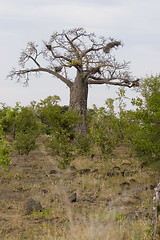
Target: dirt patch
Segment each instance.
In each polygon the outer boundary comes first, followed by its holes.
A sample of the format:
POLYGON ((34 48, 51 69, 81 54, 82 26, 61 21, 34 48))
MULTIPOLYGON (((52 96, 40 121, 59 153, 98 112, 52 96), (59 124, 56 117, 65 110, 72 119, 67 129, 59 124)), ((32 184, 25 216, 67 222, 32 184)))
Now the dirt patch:
POLYGON ((148 238, 143 238, 146 231, 150 231, 150 219, 152 207, 153 186, 157 183, 158 175, 147 168, 141 168, 141 163, 132 156, 130 150, 125 146, 118 146, 111 157, 107 160, 103 160, 98 155, 91 159, 79 156, 70 164, 73 166, 64 170, 60 170, 54 157, 47 154, 44 147, 40 145, 38 149, 30 152, 28 156, 24 155, 19 155, 15 152, 12 153, 12 163, 7 173, 0 171, 0 239, 72 239, 101 239, 139 239, 130 237, 134 234, 139 234, 140 239, 151 239, 148 232, 148 238), (24 207, 28 198, 32 198, 41 204, 43 211, 34 211, 27 215, 24 207), (141 233, 140 231, 138 226, 141 226, 141 233), (136 214, 137 212, 143 214, 136 214))

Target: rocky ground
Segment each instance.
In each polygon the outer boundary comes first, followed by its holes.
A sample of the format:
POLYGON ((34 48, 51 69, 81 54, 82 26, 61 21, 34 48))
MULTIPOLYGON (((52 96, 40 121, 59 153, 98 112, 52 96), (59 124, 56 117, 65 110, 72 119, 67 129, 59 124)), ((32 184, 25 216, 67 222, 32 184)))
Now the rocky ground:
POLYGON ((17 240, 24 239, 43 239, 98 240, 126 240, 151 239, 152 200, 155 187, 158 181, 158 173, 149 169, 141 162, 133 156, 130 149, 126 146, 122 144, 117 147, 111 156, 104 159, 99 155, 89 157, 79 156, 71 162, 71 166, 64 170, 58 169, 58 164, 54 156, 49 155, 43 146, 39 143, 39 148, 29 153, 29 155, 20 155, 15 152, 12 153, 12 162, 7 173, 0 171, 0 239, 13 239, 17 240))

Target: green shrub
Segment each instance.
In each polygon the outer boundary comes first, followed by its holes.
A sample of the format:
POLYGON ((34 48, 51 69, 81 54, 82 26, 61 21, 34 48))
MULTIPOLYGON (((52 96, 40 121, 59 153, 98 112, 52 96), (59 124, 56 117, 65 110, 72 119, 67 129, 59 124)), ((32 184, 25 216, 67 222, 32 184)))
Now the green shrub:
POLYGON ((70 139, 70 134, 67 134, 66 130, 62 130, 61 128, 61 132, 55 132, 53 136, 51 137, 49 142, 46 146, 52 149, 52 151, 56 156, 56 160, 58 161, 59 165, 59 167, 63 169, 67 167, 70 163, 73 158, 74 145, 70 139))
POLYGON ((34 113, 33 109, 30 107, 21 107, 21 109, 16 118, 15 139, 16 137, 15 146, 17 151, 21 154, 29 154, 30 151, 35 149, 36 147, 36 140, 39 135, 40 135, 41 131, 41 122, 37 118, 34 113))
POLYGON ((92 142, 91 138, 89 134, 88 134, 85 136, 77 135, 75 144, 76 152, 79 154, 84 155, 88 155, 90 152, 92 148, 92 142))
POLYGON ((140 157, 141 156, 146 157, 151 160, 159 159, 160 155, 160 76, 156 76, 154 77, 152 76, 143 80, 140 86, 139 92, 142 94, 142 98, 133 99, 131 103, 137 107, 136 111, 130 111, 128 114, 128 131, 129 135, 128 136, 134 148, 140 157))
POLYGON ((0 125, 0 167, 1 167, 5 170, 7 170, 7 165, 11 162, 10 151, 8 146, 8 142, 5 139, 3 135, 2 127, 0 125))
POLYGON ((37 146, 36 142, 37 136, 38 135, 33 135, 33 133, 31 132, 26 133, 28 132, 22 133, 24 132, 21 132, 17 133, 16 137, 15 146, 16 150, 20 153, 18 154, 26 154, 28 155, 30 151, 35 149, 37 146))
POLYGON ((45 130, 48 135, 50 135, 49 140, 49 141, 46 145, 47 148, 51 149, 52 153, 56 155, 56 158, 59 163, 60 168, 64 168, 69 164, 73 157, 75 148, 73 139, 75 139, 76 135, 75 129, 80 119, 80 116, 74 111, 66 106, 64 107, 59 106, 58 103, 59 98, 56 96, 52 96, 54 97, 49 96, 49 97, 42 101, 36 105, 36 103, 33 107, 33 102, 32 105, 36 114, 45 126, 45 130))
POLYGON ((16 124, 17 117, 20 111, 20 107, 21 108, 19 103, 16 103, 15 107, 14 108, 6 106, 5 104, 1 104, 2 106, 0 117, 1 121, 1 125, 3 130, 5 133, 6 136, 8 134, 11 135, 15 140, 15 136, 16 124))
POLYGON ((94 146, 99 148, 103 154, 112 152, 119 140, 119 135, 118 137, 119 131, 118 124, 119 120, 117 119, 115 115, 106 109, 102 107, 98 109, 97 109, 95 105, 94 104, 94 109, 95 115, 92 120, 89 127, 89 132, 92 143, 94 146))

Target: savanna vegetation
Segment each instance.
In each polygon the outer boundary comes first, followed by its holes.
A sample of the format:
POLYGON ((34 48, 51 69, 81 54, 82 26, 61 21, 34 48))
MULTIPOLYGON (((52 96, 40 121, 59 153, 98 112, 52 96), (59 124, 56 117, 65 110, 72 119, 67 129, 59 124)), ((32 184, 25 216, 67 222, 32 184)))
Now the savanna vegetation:
MULTIPOLYGON (((0 114, 0 166, 6 171, 1 171, 1 184, 16 189, 18 183, 25 197, 36 196, 43 203, 43 194, 49 195, 47 199, 52 207, 41 212, 34 211, 30 216, 21 215, 23 199, 22 195, 20 206, 13 201, 12 204, 16 210, 19 223, 22 228, 22 219, 27 225, 32 219, 33 229, 25 228, 18 234, 15 226, 10 226, 10 232, 4 227, 11 221, 0 219, 0 223, 2 227, 0 239, 98 239, 102 240, 109 239, 131 239, 135 240, 142 239, 152 240, 152 205, 153 189, 158 179, 160 168, 159 162, 160 154, 160 76, 156 75, 141 80, 137 92, 138 97, 131 100, 135 110, 126 110, 125 90, 123 86, 117 89, 117 97, 113 99, 106 99, 104 107, 97 108, 95 104, 92 109, 87 109, 86 130, 86 136, 75 130, 83 117, 68 106, 59 106, 60 98, 57 96, 50 96, 38 102, 32 101, 29 106, 22 106, 18 102, 15 107, 6 106, 5 103, 1 103, 0 114), (36 175, 32 176, 31 185, 27 184, 27 180, 34 171, 33 166, 27 173, 21 165, 33 162, 36 170, 36 175), (79 196, 79 200, 75 199, 75 204, 68 203, 67 196, 75 191, 79 196), (57 166, 52 175, 47 175, 53 164, 57 166), (115 112, 115 103, 119 108, 115 112), (38 195, 38 189, 43 192, 38 195), (15 172, 16 168, 22 171, 15 172), (9 234, 13 231, 13 237, 9 234), (47 179, 43 182, 45 175, 47 179)), ((1 198, 0 209, 4 216, 6 206, 5 199, 1 198)))
POLYGON ((118 61, 112 52, 113 50, 117 50, 120 46, 123 46, 122 42, 112 38, 98 37, 93 33, 88 33, 82 28, 75 28, 70 30, 63 30, 61 33, 55 32, 51 36, 49 41, 44 41, 43 47, 40 49, 37 43, 31 42, 28 43, 26 49, 22 50, 19 60, 20 69, 13 68, 8 76, 11 80, 16 78, 17 82, 22 82, 26 86, 28 85, 32 74, 38 77, 41 73, 45 72, 63 82, 68 88, 70 92, 70 100, 69 107, 77 111, 82 116, 81 120, 77 125, 77 132, 81 133, 81 135, 86 135, 87 102, 88 100, 88 89, 89 85, 100 85, 104 84, 117 86, 134 87, 139 85, 139 80, 132 76, 129 70, 129 63, 125 61, 118 61))
MULTIPOLYGON (((29 154, 30 151, 36 149, 36 139, 42 134, 48 136, 45 146, 52 152, 58 156, 60 156, 60 161, 64 168, 72 159, 77 154, 93 155, 100 151, 105 156, 112 152, 115 147, 121 142, 123 141, 132 147, 138 156, 144 158, 148 163, 152 163, 159 159, 160 149, 160 136, 159 132, 160 128, 160 76, 151 76, 141 81, 141 85, 137 90, 141 96, 131 100, 135 110, 127 110, 125 100, 125 91, 124 87, 119 88, 116 99, 107 99, 103 107, 98 108, 94 104, 92 109, 88 109, 86 124, 87 126, 87 132, 86 136, 79 134, 76 130, 77 125, 81 120, 82 117, 75 111, 67 106, 59 106, 60 97, 56 96, 50 96, 39 102, 32 101, 29 106, 24 107, 17 103, 15 107, 6 106, 5 103, 1 103, 0 115, 1 135, 1 143, 4 149, 1 155, 3 155, 7 162, 9 151, 6 151, 7 147, 6 137, 12 138, 14 147, 21 154, 29 154), (118 111, 114 111, 115 103, 118 105, 118 111)), ((5 159, 1 162, 5 165, 5 159)))

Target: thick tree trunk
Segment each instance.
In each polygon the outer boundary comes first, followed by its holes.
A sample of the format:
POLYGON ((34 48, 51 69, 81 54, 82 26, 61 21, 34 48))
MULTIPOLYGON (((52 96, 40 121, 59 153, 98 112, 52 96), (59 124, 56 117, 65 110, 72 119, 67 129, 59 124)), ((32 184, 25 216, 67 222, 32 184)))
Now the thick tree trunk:
POLYGON ((87 82, 81 73, 78 72, 74 82, 71 88, 70 89, 70 107, 74 109, 82 116, 82 120, 81 121, 78 125, 77 128, 78 132, 82 135, 86 135, 86 125, 87 107, 88 89, 88 84, 87 82))

